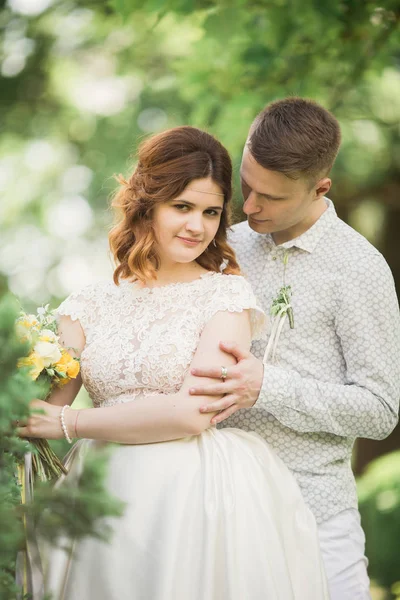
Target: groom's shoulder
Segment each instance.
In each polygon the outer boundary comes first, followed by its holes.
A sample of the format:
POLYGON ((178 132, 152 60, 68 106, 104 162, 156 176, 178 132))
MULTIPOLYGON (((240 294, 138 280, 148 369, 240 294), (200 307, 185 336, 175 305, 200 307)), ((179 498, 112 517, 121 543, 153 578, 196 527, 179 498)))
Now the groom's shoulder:
POLYGON ((373 256, 382 256, 378 249, 361 234, 351 226, 341 219, 337 219, 337 227, 335 233, 336 240, 342 248, 344 252, 348 252, 349 248, 355 251, 362 256, 368 257, 373 256))
POLYGON ((361 271, 365 273, 367 268, 371 274, 378 271, 385 271, 391 273, 386 260, 379 250, 359 232, 342 220, 338 218, 336 227, 331 238, 331 246, 336 247, 336 252, 344 257, 342 264, 348 266, 350 271, 361 271))

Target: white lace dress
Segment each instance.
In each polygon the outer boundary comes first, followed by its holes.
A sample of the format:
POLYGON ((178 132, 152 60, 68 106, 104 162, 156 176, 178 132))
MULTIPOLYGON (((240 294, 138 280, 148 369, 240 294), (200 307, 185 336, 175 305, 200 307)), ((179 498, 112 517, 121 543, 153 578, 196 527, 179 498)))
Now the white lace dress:
MULTIPOLYGON (((46 590, 57 600, 320 600, 328 597, 318 544, 316 525, 291 474, 260 436, 237 429, 217 429, 212 427, 200 435, 169 442, 138 445, 118 445, 113 449, 108 469, 107 488, 126 503, 123 517, 108 520, 114 533, 108 544, 89 537, 75 544, 71 553, 54 548, 44 557, 46 590)), ((62 303, 57 312, 79 320, 86 336, 86 345, 81 358, 82 379, 95 407, 133 401, 140 396, 178 391, 188 370, 205 324, 218 311, 240 311, 250 308, 254 335, 263 321, 249 284, 240 276, 208 273, 195 281, 146 289, 125 281, 118 287, 111 282, 88 286, 62 303)), ((69 478, 78 477, 86 451, 96 452, 99 442, 80 440, 68 455, 69 478)))

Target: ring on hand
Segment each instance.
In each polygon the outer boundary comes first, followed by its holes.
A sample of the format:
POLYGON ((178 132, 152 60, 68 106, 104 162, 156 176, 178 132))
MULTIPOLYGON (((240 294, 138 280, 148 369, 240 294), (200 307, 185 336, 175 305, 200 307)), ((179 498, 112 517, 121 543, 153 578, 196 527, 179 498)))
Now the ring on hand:
POLYGON ((225 366, 221 366, 221 374, 220 379, 221 377, 222 381, 225 381, 227 377, 227 368, 225 366))

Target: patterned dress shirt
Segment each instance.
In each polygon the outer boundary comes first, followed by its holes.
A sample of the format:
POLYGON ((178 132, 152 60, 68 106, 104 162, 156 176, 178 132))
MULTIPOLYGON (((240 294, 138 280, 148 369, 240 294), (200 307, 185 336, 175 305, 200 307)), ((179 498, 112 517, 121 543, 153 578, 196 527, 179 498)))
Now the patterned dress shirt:
MULTIPOLYGON (((245 221, 233 227, 230 241, 234 248, 244 275, 248 278, 261 306, 268 314, 273 300, 283 285, 284 253, 288 253, 285 283, 291 286, 294 328, 290 328, 287 318, 279 340, 275 362, 265 365, 263 384, 258 400, 252 408, 239 410, 220 425, 258 432, 273 447, 296 477, 306 501, 314 513, 318 522, 323 522, 343 510, 357 506, 356 486, 351 467, 351 452, 356 437, 384 439, 397 424, 400 389, 400 322, 398 302, 390 269, 382 256, 367 240, 338 218, 332 202, 326 198, 328 208, 311 228, 296 239, 276 246, 271 235, 255 233, 245 221)), ((252 352, 262 360, 267 343, 265 339, 253 342, 252 352)))

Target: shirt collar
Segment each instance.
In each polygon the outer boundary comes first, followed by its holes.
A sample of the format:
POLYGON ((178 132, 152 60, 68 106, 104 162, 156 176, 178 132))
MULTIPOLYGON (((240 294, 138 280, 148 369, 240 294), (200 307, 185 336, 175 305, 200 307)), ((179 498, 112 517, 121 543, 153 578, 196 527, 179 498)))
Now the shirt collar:
MULTIPOLYGON (((298 237, 279 245, 279 247, 286 248, 296 247, 309 253, 313 252, 321 239, 334 223, 338 219, 335 208, 332 201, 325 197, 325 201, 327 205, 327 209, 315 223, 306 231, 298 237)), ((265 242, 273 246, 276 246, 271 234, 264 234, 265 242)))

